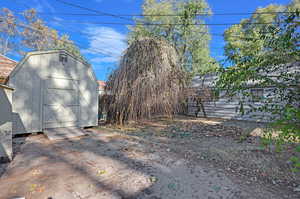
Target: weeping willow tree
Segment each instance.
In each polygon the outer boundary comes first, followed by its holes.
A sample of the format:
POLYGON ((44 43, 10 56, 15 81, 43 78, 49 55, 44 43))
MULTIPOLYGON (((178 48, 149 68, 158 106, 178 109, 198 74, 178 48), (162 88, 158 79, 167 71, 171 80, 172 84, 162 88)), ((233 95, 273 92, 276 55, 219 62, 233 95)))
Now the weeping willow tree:
POLYGON ((163 116, 172 117, 179 110, 179 106, 182 94, 182 90, 185 84, 185 74, 179 64, 179 58, 176 51, 173 46, 161 39, 149 38, 142 38, 133 42, 125 52, 121 59, 119 68, 112 73, 107 83, 106 90, 107 94, 102 105, 107 112, 107 118, 108 122, 122 124, 127 121, 131 120, 136 121, 146 119, 150 119, 156 116, 163 116))

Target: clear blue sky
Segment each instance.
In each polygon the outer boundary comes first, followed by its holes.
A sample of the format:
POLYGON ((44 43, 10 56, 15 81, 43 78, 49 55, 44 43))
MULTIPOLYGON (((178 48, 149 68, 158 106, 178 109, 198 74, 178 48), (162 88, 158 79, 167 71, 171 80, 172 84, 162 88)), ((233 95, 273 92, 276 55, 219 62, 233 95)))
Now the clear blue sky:
MULTIPOLYGON (((46 21, 47 25, 56 29, 61 33, 68 33, 74 41, 80 46, 82 52, 92 64, 95 72, 99 80, 106 80, 108 75, 114 67, 116 67, 118 58, 126 47, 126 37, 128 30, 126 26, 98 24, 82 24, 74 23, 74 21, 104 22, 123 23, 131 23, 128 21, 114 17, 102 16, 70 16, 60 15, 60 13, 93 13, 79 8, 74 8, 60 3, 55 0, 1 0, 0 5, 8 8, 16 12, 20 12, 29 8, 36 8, 39 12, 50 13, 50 15, 40 15, 46 21), (100 54, 100 52, 106 55, 100 54)), ((76 4, 108 13, 121 14, 137 14, 141 13, 141 7, 143 0, 63 0, 76 4)), ((253 12, 256 8, 266 6, 272 3, 281 4, 288 4, 291 0, 207 0, 214 13, 253 12)), ((224 59, 223 52, 224 41, 222 37, 212 36, 211 47, 211 55, 218 60, 224 59)), ((238 16, 213 16, 207 19, 207 23, 237 23, 246 16, 238 16)), ((222 34, 229 26, 210 26, 210 32, 215 33, 222 34)))

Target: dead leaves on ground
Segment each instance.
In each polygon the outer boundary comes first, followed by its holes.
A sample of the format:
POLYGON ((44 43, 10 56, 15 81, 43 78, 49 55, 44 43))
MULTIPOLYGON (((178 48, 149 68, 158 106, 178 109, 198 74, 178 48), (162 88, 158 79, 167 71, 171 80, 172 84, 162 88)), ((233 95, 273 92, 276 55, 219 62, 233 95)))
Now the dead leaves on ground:
POLYGON ((45 186, 43 185, 35 184, 31 184, 29 188, 29 190, 30 194, 39 193, 41 193, 45 191, 45 186))
POLYGON ((98 170, 97 172, 97 176, 100 176, 106 174, 108 172, 105 170, 98 170))

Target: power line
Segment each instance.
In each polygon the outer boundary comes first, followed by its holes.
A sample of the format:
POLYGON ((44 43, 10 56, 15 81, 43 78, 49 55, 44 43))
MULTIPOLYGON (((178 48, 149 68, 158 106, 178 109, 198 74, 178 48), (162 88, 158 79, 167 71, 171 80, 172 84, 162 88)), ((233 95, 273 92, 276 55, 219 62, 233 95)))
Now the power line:
MULTIPOLYGON (((71 30, 75 28, 70 26, 68 27, 72 28, 67 30, 75 33, 79 33, 78 34, 86 36, 90 34, 82 31, 78 29, 76 30, 77 31, 71 30)), ((224 33, 217 33, 201 32, 197 32, 200 34, 205 34, 215 36, 224 37, 224 33)), ((230 35, 230 37, 234 37, 235 38, 251 40, 252 39, 257 39, 259 38, 247 37, 243 37, 236 35, 230 35)), ((63 21, 71 22, 69 21, 64 19, 60 20, 52 18, 52 19, 50 20, 59 22, 64 23, 63 21)), ((106 36, 102 36, 103 38, 114 39, 113 37, 106 36)), ((264 32, 261 34, 267 34, 270 32, 264 32)), ((70 21, 75 23, 77 22, 75 21, 70 21)), ((205 25, 204 23, 203 25, 205 25)))
MULTIPOLYGON (((245 15, 259 15, 278 14, 288 14, 297 13, 295 12, 257 12, 259 13, 252 12, 249 12, 245 13, 218 13, 214 14, 204 13, 198 13, 193 15, 200 16, 207 16, 211 15, 220 16, 226 16, 245 15)), ((123 17, 148 17, 155 16, 153 17, 159 16, 157 17, 161 16, 164 17, 164 16, 168 17, 169 16, 175 16, 173 17, 179 16, 183 16, 185 15, 173 14, 162 14, 164 15, 156 14, 113 14, 114 16, 123 17)), ((55 15, 72 16, 99 16, 99 17, 103 16, 107 16, 109 15, 99 14, 81 13, 55 13, 55 15)), ((41 15, 53 15, 52 13, 38 12, 41 15)))
MULTIPOLYGON (((200 34, 206 34, 215 36, 224 37, 224 33, 217 33, 201 32, 197 32, 200 34)), ((72 31, 73 28, 74 30, 74 27, 68 26, 71 27, 71 30, 68 30, 69 31, 79 33, 81 35, 86 35, 90 34, 77 29, 76 31, 72 31)), ((258 38, 243 37, 235 35, 230 35, 230 37, 234 37, 242 39, 256 39, 258 38)), ((62 21, 66 21, 71 22, 69 21, 64 19, 59 20, 54 18, 50 19, 53 21, 55 21, 65 23, 62 21)), ((103 38, 114 39, 113 37, 106 36, 102 36, 103 38)), ((77 23, 76 21, 70 21, 72 22, 77 23)), ((77 22, 79 23, 81 23, 81 22, 77 22)), ((158 23, 157 25, 159 25, 158 23)), ((205 25, 204 23, 203 25, 205 25)))
MULTIPOLYGON (((112 52, 107 52, 107 51, 95 48, 91 49, 88 50, 91 52, 93 52, 101 54, 107 56, 117 56, 110 53, 112 52)), ((25 24, 18 24, 16 23, 17 26, 30 29, 37 32, 41 33, 42 31, 31 26, 29 26, 25 24)), ((66 41, 60 40, 61 42, 69 44, 74 44, 79 47, 82 48, 86 48, 82 46, 77 43, 74 42, 76 41, 68 41, 70 42, 66 41)), ((48 34, 49 37, 52 37, 52 39, 57 39, 52 35, 48 34)), ((22 4, 23 6, 28 7, 30 7, 23 3, 22 4)), ((4 21, 2 20, 4 19, 0 18, 0 23, 4 21)), ((14 0, 14 2, 18 3, 18 2, 14 0)))
MULTIPOLYGON (((88 35, 88 33, 84 33, 83 31, 77 29, 77 31, 67 30, 69 31, 79 33, 80 35, 84 35, 84 36, 88 35)), ((30 8, 27 4, 19 2, 15 0, 11 0, 14 1, 16 3, 20 3, 20 5, 24 5, 23 6, 28 8, 29 10, 30 8)), ((104 38, 102 35, 103 38, 114 39, 113 37, 104 36, 104 38)), ((52 20, 60 22, 60 20, 57 20, 52 18, 52 20)), ((53 16, 54 15, 49 13, 49 15, 53 16)), ((1 20, 3 19, 0 19, 0 23, 2 22, 1 20)), ((101 51, 103 50, 97 49, 95 50, 99 50, 101 51)), ((22 14, 24 13, 20 13, 18 14, 22 14)), ((112 52, 108 52, 106 53, 110 53, 112 52)), ((79 46, 78 44, 75 45, 79 46)), ((71 28, 74 29, 74 27, 71 28)), ((89 50, 92 51, 94 50, 89 50)), ((38 11, 37 13, 39 13, 38 11)), ((111 56, 110 54, 109 56, 111 56)))
MULTIPOLYGON (((178 23, 172 24, 163 24, 145 23, 147 24, 140 23, 134 24, 116 23, 96 22, 90 22, 74 21, 70 21, 68 22, 74 23, 93 24, 98 24, 117 25, 143 25, 154 26, 173 25, 197 25, 201 26, 214 25, 236 25, 240 23, 231 23, 213 24, 201 24, 203 23, 187 24, 178 23)), ((93 12, 96 12, 98 16, 100 15, 107 16, 111 16, 120 18, 120 15, 117 15, 109 13, 104 13, 100 11, 88 8, 78 5, 66 2, 67 1, 59 0, 55 0, 69 6, 70 6, 86 10, 93 12)), ((265 25, 270 24, 274 24, 272 23, 243 23, 246 24, 265 25)), ((266 12, 262 13, 258 13, 260 14, 283 13, 288 13, 286 12, 266 12)), ((236 37, 242 39, 258 39, 256 38, 245 38, 238 36, 231 35, 231 37, 236 37)), ((224 37, 224 34, 212 33, 211 34, 211 35, 224 37)), ((229 13, 231 14, 252 14, 254 13, 229 13)), ((219 13, 219 15, 225 15, 230 14, 228 13, 219 13)), ((198 33, 205 34, 210 34, 210 33, 204 32, 200 32, 198 33)), ((60 21, 61 22, 60 20, 56 20, 56 21, 60 21)), ((132 20, 130 19, 129 19, 130 21, 132 20)))
MULTIPOLYGON (((62 26, 64 26, 63 28, 63 29, 69 31, 67 32, 72 32, 77 33, 84 36, 92 36, 92 34, 91 33, 86 31, 82 31, 82 29, 74 28, 74 26, 72 26, 69 24, 65 24, 62 26), (66 26, 67 26, 71 29, 68 29, 64 28, 66 26)), ((60 20, 52 18, 51 19, 53 21, 59 22, 61 23, 65 23, 62 21, 66 21, 64 19, 60 20)), ((116 38, 114 37, 101 35, 101 38, 114 39, 116 38)), ((126 40, 127 39, 123 39, 121 40, 125 42, 126 40)), ((58 29, 56 26, 55 29, 58 29)))
MULTIPOLYGON (((36 32, 43 33, 42 31, 31 26, 30 26, 23 24, 15 24, 20 27, 27 28, 36 32)), ((115 56, 111 54, 102 50, 98 49, 91 49, 89 50, 106 56, 115 56)), ((81 48, 85 48, 81 46, 82 45, 77 44, 74 42, 70 41, 66 41, 60 40, 61 42, 74 45, 74 44, 81 48)), ((53 39, 57 39, 52 35, 48 34, 47 35, 53 39)))
MULTIPOLYGON (((189 24, 177 23, 170 24, 166 23, 146 23, 148 24, 140 23, 135 23, 137 24, 131 23, 127 23, 109 22, 100 22, 82 21, 76 21, 72 20, 74 21, 69 21, 70 23, 85 24, 90 24, 109 25, 130 25, 135 26, 133 25, 142 26, 179 26, 183 25, 190 26, 194 25, 197 26, 223 26, 234 25, 238 25, 241 23, 206 23, 208 24, 200 23, 193 23, 189 24)), ((249 25, 270 25, 274 23, 244 23, 242 24, 249 25)))
MULTIPOLYGON (((69 25, 70 29, 67 30, 70 32, 71 32, 84 36, 91 36, 90 33, 82 31, 78 29, 73 29, 75 28, 70 26, 69 25)), ((116 39, 113 37, 105 36, 101 36, 101 38, 108 39, 116 39)), ((110 49, 114 50, 118 50, 118 49, 112 46, 109 46, 110 49)), ((66 32, 62 30, 62 28, 55 28, 59 30, 60 29, 61 29, 62 32, 66 32)), ((115 53, 110 52, 106 50, 106 52, 114 54, 115 53)), ((118 55, 116 54, 115 54, 116 56, 118 55)), ((97 47, 96 50, 98 49, 97 47)), ((125 43, 125 40, 124 41, 125 43)))
MULTIPOLYGON (((80 21, 73 21, 75 20, 69 22, 73 23, 90 24, 112 25, 132 25, 132 26, 136 25, 141 26, 141 25, 154 26, 168 26, 175 25, 173 26, 180 25, 184 25, 189 26, 193 25, 200 26, 220 26, 237 25, 241 23, 213 23, 209 24, 209 23, 205 24, 201 23, 194 23, 190 24, 180 23, 169 24, 157 23, 139 23, 139 22, 135 24, 131 23, 131 24, 108 22, 100 22, 80 21)), ((132 19, 122 17, 125 15, 119 15, 108 13, 107 13, 97 10, 85 7, 75 4, 67 2, 63 0, 54 0, 66 5, 86 10, 92 12, 96 13, 96 16, 110 16, 128 20, 132 22, 132 19)), ((231 15, 252 14, 269 14, 288 13, 296 13, 294 12, 264 12, 252 13, 248 12, 250 13, 219 13, 216 15, 231 15)), ((249 25, 253 24, 256 25, 269 25, 274 23, 258 23, 252 22, 254 23, 244 23, 242 24, 249 25)), ((180 15, 138 15, 141 16, 182 16, 180 15)), ((133 15, 126 15, 129 16, 135 16, 133 15)), ((26 4, 22 4, 24 5, 28 7, 26 4)), ((206 13, 201 13, 204 14, 208 14, 206 13)), ((49 14, 51 13, 46 13, 49 14)), ((200 14, 195 14, 198 15, 200 14)), ((281 22, 276 22, 279 23, 281 22)))
MULTIPOLYGON (((96 13, 101 15, 114 17, 117 18, 124 19, 128 21, 132 21, 134 19, 126 18, 126 17, 110 13, 108 13, 93 9, 82 6, 64 1, 65 0, 54 0, 64 4, 73 7, 78 8, 92 12, 96 13)), ((236 25, 240 23, 232 23, 214 24, 203 24, 197 23, 189 24, 176 23, 172 24, 159 24, 160 25, 188 25, 186 26, 193 25, 202 25, 219 26, 236 25)), ((92 24, 111 25, 135 25, 133 24, 127 24, 117 23, 113 23, 99 22, 101 23, 93 22, 83 22, 86 24, 92 24)), ((158 24, 145 22, 142 24, 135 24, 138 25, 142 25, 153 26, 158 25, 158 24)), ((246 24, 257 24, 255 25, 264 24, 274 24, 272 23, 243 23, 246 24)), ((263 13, 268 13, 266 12, 260 12, 263 13)), ((273 12, 269 12, 269 14, 271 13, 273 12)), ((285 12, 280 12, 282 13, 284 13, 285 12)), ((275 12, 278 13, 280 13, 279 12, 275 12)), ((273 13, 275 13, 274 11, 273 13)), ((240 14, 239 12, 238 14, 240 14)), ((154 14, 153 16, 155 16, 154 14)), ((167 16, 166 14, 165 16, 167 16)))
POLYGON ((131 21, 132 21, 132 19, 126 18, 127 17, 119 16, 114 14, 108 13, 93 9, 89 8, 79 5, 71 3, 61 0, 54 0, 56 1, 69 6, 85 10, 99 14, 106 16, 109 16, 117 18, 126 20, 131 21))
MULTIPOLYGON (((89 33, 87 32, 85 32, 70 26, 66 25, 69 27, 70 27, 70 29, 68 29, 68 31, 76 33, 80 35, 87 36, 89 36, 89 33)), ((215 33, 203 32, 199 32, 199 34, 206 34, 215 36, 224 37, 224 33, 215 33)), ((230 35, 230 37, 233 37, 241 39, 257 39, 255 38, 243 37, 236 35, 230 35)), ((116 38, 113 37, 105 36, 101 36, 101 38, 114 39, 116 38)), ((209 48, 212 49, 224 49, 222 48, 209 48)), ((62 22, 61 20, 57 20, 57 21, 62 22)))
MULTIPOLYGON (((140 22, 134 23, 127 23, 111 22, 107 22, 91 21, 87 21, 69 20, 64 20, 70 23, 77 24, 89 24, 108 25, 127 25, 136 26, 134 25, 141 26, 179 26, 183 25, 190 26, 194 25, 195 26, 225 26, 234 25, 238 25, 241 23, 191 23, 187 24, 183 23, 138 23, 140 22)), ((258 23, 252 22, 254 23, 248 22, 250 23, 243 23, 243 25, 270 25, 275 23, 258 23)), ((284 22, 274 22, 278 24, 282 23, 286 23, 284 22)), ((296 21, 294 22, 290 22, 293 23, 297 23, 296 21)), ((55 21, 59 21, 61 20, 57 20, 55 21)))
MULTIPOLYGON (((55 13, 55 15, 78 16, 110 16, 119 18, 132 21, 132 19, 126 18, 123 17, 138 17, 159 16, 167 16, 165 17, 172 16, 184 16, 186 15, 174 14, 118 14, 108 13, 93 9, 82 6, 72 3, 61 0, 54 0, 64 4, 73 7, 78 8, 92 12, 96 13, 95 14, 85 13, 55 13)), ((280 14, 292 14, 297 12, 285 11, 279 11, 275 12, 235 12, 221 13, 223 12, 211 14, 206 12, 199 12, 193 15, 200 16, 208 16, 212 15, 217 16, 222 16, 243 15, 259 15, 280 14)), ((13 0, 14 2, 19 3, 28 8, 30 8, 27 4, 13 0)), ((53 13, 38 12, 39 14, 44 15, 53 15, 53 13)))
MULTIPOLYGON (((224 33, 217 33, 201 32, 197 32, 200 34, 205 34, 215 36, 224 37, 224 33)), ((236 35, 230 35, 230 37, 233 37, 243 39, 248 39, 248 40, 252 39, 256 39, 258 38, 248 37, 243 37, 236 35)), ((81 35, 86 35, 90 34, 77 29, 76 31, 69 30, 67 31, 75 32, 81 35)), ((114 39, 114 38, 107 36, 102 36, 103 38, 114 39)), ((59 20, 53 19, 51 20, 61 22, 66 20, 59 20)), ((265 32, 262 34, 266 34, 269 32, 265 32)), ((72 26, 71 30, 73 28, 72 26)), ((71 27, 70 25, 69 27, 71 27)))
MULTIPOLYGON (((215 36, 223 37, 225 36, 224 33, 218 33, 202 32, 197 32, 200 34, 207 34, 215 36)), ((238 35, 229 35, 229 37, 234 37, 244 39, 256 39, 258 38, 248 37, 242 37, 238 35)), ((51 19, 54 21, 65 23, 62 21, 65 21, 69 22, 68 20, 64 19, 59 20, 54 18, 51 19)), ((89 34, 82 31, 77 29, 76 33, 80 33, 82 35, 86 35, 89 34)), ((114 38, 107 36, 101 36, 104 38, 114 39, 114 38)), ((262 34, 268 34, 272 32, 270 32, 259 32, 262 34)), ((274 24, 272 23, 262 23, 265 24, 274 24)), ((77 22, 75 21, 71 21, 75 23, 77 22)), ((255 24, 253 23, 248 23, 251 24, 255 24)), ((156 24, 159 25, 161 24, 156 24)), ((202 24, 205 25, 207 24, 202 24)), ((69 27, 71 27, 70 25, 69 27)), ((69 29, 68 31, 70 31, 69 29)))

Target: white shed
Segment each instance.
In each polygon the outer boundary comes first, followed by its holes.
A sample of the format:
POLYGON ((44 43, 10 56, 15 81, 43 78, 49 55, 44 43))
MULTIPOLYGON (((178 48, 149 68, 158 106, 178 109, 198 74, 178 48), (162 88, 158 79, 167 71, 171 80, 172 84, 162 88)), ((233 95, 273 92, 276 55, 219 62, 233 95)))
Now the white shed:
POLYGON ((93 71, 90 65, 75 57, 66 51, 62 50, 53 50, 51 51, 41 51, 28 53, 18 64, 9 76, 8 84, 15 89, 12 97, 13 101, 12 109, 13 113, 13 134, 18 134, 40 132, 46 129, 66 127, 81 127, 96 126, 98 121, 98 84, 93 71))

